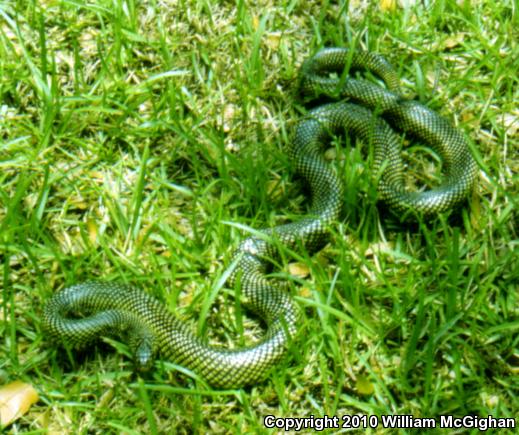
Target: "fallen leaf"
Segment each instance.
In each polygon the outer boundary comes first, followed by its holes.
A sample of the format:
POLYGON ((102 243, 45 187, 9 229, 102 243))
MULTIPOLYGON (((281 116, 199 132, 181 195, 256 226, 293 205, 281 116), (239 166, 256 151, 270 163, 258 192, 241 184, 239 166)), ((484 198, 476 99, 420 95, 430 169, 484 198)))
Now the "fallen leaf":
POLYGON ((373 243, 366 249, 365 254, 366 257, 369 257, 389 252, 393 249, 390 243, 384 242, 375 242, 377 243, 373 243))
POLYGON ((451 36, 449 37, 444 40, 444 45, 445 49, 451 49, 463 43, 463 42, 465 38, 465 34, 463 33, 458 33, 451 36))
POLYGON ((290 263, 288 266, 288 272, 292 275, 300 278, 304 278, 308 276, 310 274, 310 270, 308 266, 306 264, 302 263, 294 262, 295 263, 290 263))
POLYGON ((39 398, 38 394, 34 388, 29 384, 19 381, 15 381, 0 388, 0 426, 7 426, 27 413, 32 404, 36 403, 39 398))
POLYGON ((237 107, 233 104, 226 104, 223 109, 222 116, 218 118, 218 124, 222 127, 223 131, 227 133, 231 131, 234 119, 237 111, 237 107))
POLYGON ((515 112, 517 113, 506 113, 502 115, 501 120, 503 125, 506 129, 509 136, 514 136, 518 133, 519 129, 519 112, 515 112))
POLYGON ((98 233, 98 228, 96 223, 95 220, 88 218, 86 224, 87 228, 90 242, 93 244, 96 244, 98 233))
POLYGON ((303 287, 300 288, 299 292, 298 292, 300 296, 305 298, 309 298, 313 295, 312 294, 311 288, 303 286, 303 287))
POLYGON ((269 47, 270 48, 274 50, 278 49, 281 41, 281 37, 282 33, 280 32, 273 32, 268 34, 266 38, 266 42, 269 47))
POLYGON ((360 394, 365 395, 369 395, 373 394, 374 390, 374 386, 372 382, 370 382, 368 378, 362 375, 358 375, 356 381, 356 389, 359 393, 360 394))
POLYGON ((397 4, 396 0, 381 0, 380 3, 380 9, 383 11, 389 11, 391 12, 395 10, 397 6, 397 4))
POLYGON ((254 30, 256 31, 259 27, 260 21, 258 17, 258 16, 254 15, 252 19, 252 25, 254 30))

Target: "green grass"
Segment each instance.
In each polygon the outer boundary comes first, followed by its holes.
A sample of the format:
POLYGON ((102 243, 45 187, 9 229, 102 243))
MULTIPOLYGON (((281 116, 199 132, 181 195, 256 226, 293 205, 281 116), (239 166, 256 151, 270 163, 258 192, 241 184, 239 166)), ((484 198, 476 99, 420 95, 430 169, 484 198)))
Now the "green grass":
MULTIPOLYGON (((10 428, 13 432, 96 433, 254 433, 263 430, 264 415, 293 416, 410 414, 434 418, 442 414, 517 417, 519 410, 519 264, 518 255, 519 91, 518 10, 511 1, 441 2, 382 12, 376 2, 268 2, 260 6, 211 0, 175 2, 96 1, 4 2, 0 5, 0 210, 1 300, 0 385, 19 378, 36 386, 42 400, 10 428), (301 333, 287 359, 264 382, 243 390, 213 391, 170 362, 158 361, 153 372, 142 378, 135 374, 125 346, 113 340, 80 352, 61 349, 41 331, 42 305, 64 286, 94 278, 131 282, 155 295, 212 342, 242 345, 262 334, 261 324, 242 315, 232 289, 218 288, 234 248, 247 234, 239 227, 263 228, 294 220, 305 214, 307 198, 284 152, 302 108, 294 91, 298 65, 319 47, 353 44, 384 54, 398 68, 406 93, 444 114, 466 133, 481 169, 477 189, 465 208, 454 216, 404 226, 377 204, 365 153, 350 147, 338 152, 337 167, 342 171, 346 193, 342 219, 333 227, 330 244, 317 255, 297 254, 311 274, 297 278, 287 276, 292 253, 283 253, 281 270, 305 313, 301 333)), ((407 150, 411 176, 426 184, 436 169, 427 155, 412 147, 407 150)), ((378 426, 377 433, 393 433, 378 426)))

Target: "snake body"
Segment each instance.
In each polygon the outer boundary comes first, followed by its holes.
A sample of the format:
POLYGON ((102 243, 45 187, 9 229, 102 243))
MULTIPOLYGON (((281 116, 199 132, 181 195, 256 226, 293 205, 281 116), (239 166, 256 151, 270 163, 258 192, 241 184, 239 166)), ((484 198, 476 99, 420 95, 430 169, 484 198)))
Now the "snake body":
POLYGON ((338 48, 323 49, 303 64, 300 76, 300 90, 311 98, 324 94, 337 96, 351 100, 325 104, 312 110, 297 124, 289 152, 297 171, 308 184, 311 192, 311 206, 307 216, 296 222, 267 229, 241 242, 233 255, 235 268, 229 279, 229 286, 240 285, 244 304, 266 322, 267 330, 262 340, 252 346, 233 350, 210 346, 192 332, 186 324, 177 319, 156 299, 140 290, 124 284, 100 282, 89 282, 69 287, 53 296, 44 308, 43 324, 50 335, 74 346, 84 346, 101 336, 114 334, 126 336, 138 366, 148 366, 156 353, 194 372, 215 387, 228 388, 252 384, 262 379, 284 354, 290 341, 297 334, 300 311, 290 296, 271 282, 266 275, 271 259, 276 257, 277 246, 314 251, 320 248, 326 240, 328 227, 339 217, 343 187, 338 176, 323 157, 322 149, 331 136, 346 131, 374 148, 373 178, 377 180, 380 199, 399 212, 438 213, 454 207, 466 198, 476 179, 476 165, 462 135, 438 114, 417 102, 406 100, 400 95, 397 74, 381 55, 338 48), (400 155, 400 139, 386 121, 426 142, 443 158, 444 182, 437 188, 422 192, 408 192, 404 186, 402 161, 400 155), (348 76, 331 78, 330 72, 342 73, 346 65, 356 69, 367 69, 382 78, 387 87, 348 76))

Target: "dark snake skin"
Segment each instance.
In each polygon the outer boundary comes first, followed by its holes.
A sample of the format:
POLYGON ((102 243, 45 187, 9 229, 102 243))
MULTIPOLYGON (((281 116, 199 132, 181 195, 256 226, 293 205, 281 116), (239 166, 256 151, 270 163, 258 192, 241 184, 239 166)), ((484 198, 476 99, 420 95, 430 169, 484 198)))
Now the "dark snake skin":
POLYGON ((54 295, 44 308, 43 325, 50 335, 71 346, 84 346, 103 335, 121 335, 127 337, 138 366, 148 367, 157 353, 197 374, 215 387, 230 388, 253 384, 262 379, 284 354, 289 343, 296 335, 301 312, 290 296, 267 279, 266 272, 280 245, 290 249, 314 251, 321 248, 326 241, 328 229, 339 217, 343 190, 339 177, 324 159, 322 150, 332 135, 346 132, 372 146, 374 150, 373 179, 377 180, 380 199, 400 214, 410 213, 427 214, 443 212, 460 204, 468 195, 476 179, 476 166, 463 137, 449 122, 421 104, 403 99, 398 89, 398 78, 392 67, 381 57, 375 54, 338 48, 323 50, 305 62, 301 70, 300 87, 302 93, 312 98, 325 94, 348 99, 355 102, 339 102, 322 105, 312 110, 297 124, 289 153, 298 172, 311 188, 311 206, 308 215, 297 222, 261 231, 262 236, 253 236, 243 241, 236 250, 233 262, 235 268, 229 280, 230 287, 240 284, 244 304, 258 315, 267 324, 267 332, 262 340, 250 347, 230 350, 208 345, 203 339, 194 335, 189 327, 177 319, 158 301, 141 290, 122 284, 99 282, 88 282, 70 287, 54 295), (423 192, 408 192, 404 186, 400 139, 387 122, 429 144, 443 159, 444 182, 437 188, 423 192), (365 69, 382 78, 388 88, 342 74, 346 64, 353 69, 365 69), (337 72, 339 77, 330 76, 330 72, 337 72))

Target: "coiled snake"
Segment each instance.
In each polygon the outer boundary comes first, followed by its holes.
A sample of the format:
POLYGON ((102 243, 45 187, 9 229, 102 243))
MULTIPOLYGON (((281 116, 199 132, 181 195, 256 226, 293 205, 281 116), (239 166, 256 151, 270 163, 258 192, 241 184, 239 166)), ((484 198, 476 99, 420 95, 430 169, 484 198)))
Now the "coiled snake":
POLYGON ((286 351, 288 342, 297 332, 299 309, 286 292, 273 285, 265 276, 269 262, 276 254, 276 243, 292 248, 314 251, 322 246, 327 234, 327 229, 339 216, 342 192, 340 179, 323 157, 322 149, 332 134, 346 131, 374 147, 373 178, 377 180, 380 199, 399 213, 416 212, 422 214, 438 213, 454 207, 466 198, 475 181, 476 167, 463 136, 444 119, 420 103, 402 98, 396 73, 383 57, 370 53, 339 48, 323 49, 303 64, 300 76, 300 90, 312 98, 324 94, 339 96, 356 102, 327 103, 312 110, 297 124, 289 153, 297 171, 309 185, 311 193, 311 207, 307 216, 296 222, 261 231, 263 236, 252 236, 241 243, 234 254, 236 267, 229 280, 230 287, 239 282, 245 302, 268 326, 264 339, 253 346, 234 350, 223 349, 207 345, 202 338, 195 336, 187 325, 178 320, 157 300, 140 290, 118 283, 88 282, 70 287, 54 295, 44 309, 43 325, 50 334, 71 345, 82 346, 103 335, 116 334, 127 336, 138 366, 148 366, 155 353, 193 371, 215 387, 226 388, 251 384, 261 379, 276 364, 286 351), (437 188, 422 192, 409 192, 404 188, 402 160, 400 154, 400 139, 385 121, 429 144, 443 159, 444 182, 437 188), (388 88, 343 74, 346 64, 352 69, 366 69, 383 79, 388 88), (339 77, 330 75, 334 71, 339 77))

